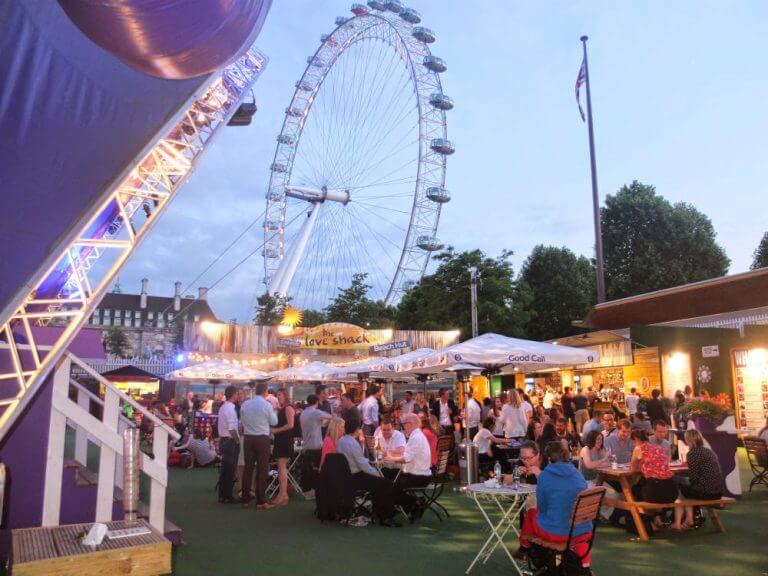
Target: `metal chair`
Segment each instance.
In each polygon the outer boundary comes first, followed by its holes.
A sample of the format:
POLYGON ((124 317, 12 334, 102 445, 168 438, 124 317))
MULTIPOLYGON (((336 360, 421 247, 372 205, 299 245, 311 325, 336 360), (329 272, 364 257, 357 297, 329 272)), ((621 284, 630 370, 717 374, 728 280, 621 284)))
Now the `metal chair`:
POLYGON ((768 487, 768 442, 760 437, 754 436, 749 436, 744 438, 744 443, 753 477, 750 483, 749 492, 751 492, 754 485, 762 484, 768 487))
POLYGON ((430 510, 442 523, 443 519, 441 513, 445 514, 446 520, 450 515, 446 508, 438 501, 443 492, 447 478, 447 467, 450 454, 449 450, 444 450, 438 453, 438 460, 433 473, 431 481, 427 486, 421 487, 414 487, 404 490, 408 493, 412 494, 418 498, 420 507, 424 510, 430 510))
POLYGON ((531 553, 528 557, 538 565, 533 567, 535 576, 563 575, 563 576, 583 573, 582 562, 593 546, 601 505, 606 491, 605 487, 599 486, 586 489, 578 494, 575 502, 569 525, 569 533, 566 541, 560 542, 555 542, 535 536, 528 537, 531 544, 531 553), (586 522, 592 522, 592 530, 589 535, 587 552, 581 556, 577 555, 571 548, 574 540, 573 531, 576 526, 586 522))

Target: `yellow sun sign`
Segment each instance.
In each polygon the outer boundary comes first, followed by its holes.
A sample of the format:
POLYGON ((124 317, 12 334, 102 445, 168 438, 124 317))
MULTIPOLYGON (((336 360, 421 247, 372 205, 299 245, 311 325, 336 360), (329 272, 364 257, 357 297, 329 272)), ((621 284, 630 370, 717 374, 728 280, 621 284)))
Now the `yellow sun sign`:
POLYGON ((300 310, 296 308, 290 306, 286 306, 283 313, 283 317, 281 321, 281 326, 287 326, 292 328, 297 326, 301 324, 302 318, 302 314, 300 310))

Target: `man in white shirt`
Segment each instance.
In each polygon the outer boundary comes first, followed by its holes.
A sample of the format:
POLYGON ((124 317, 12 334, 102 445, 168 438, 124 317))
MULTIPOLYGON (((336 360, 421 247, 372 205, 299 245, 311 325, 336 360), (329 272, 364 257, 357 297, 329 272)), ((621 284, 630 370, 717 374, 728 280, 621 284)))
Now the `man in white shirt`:
POLYGON ((273 407, 267 399, 267 384, 264 380, 256 385, 254 398, 243 403, 240 413, 244 434, 244 470, 242 482, 242 499, 244 507, 249 505, 252 479, 255 465, 256 469, 256 509, 268 509, 274 506, 266 502, 266 491, 268 482, 269 464, 271 450, 270 441, 270 426, 277 426, 277 415, 273 407))
POLYGON ((543 399, 543 405, 544 409, 548 411, 552 408, 554 404, 555 396, 553 389, 549 386, 547 386, 543 399))
POLYGON ((219 441, 219 447, 222 459, 219 477, 219 503, 235 503, 239 501, 234 497, 232 492, 235 480, 235 476, 239 452, 240 439, 237 413, 233 402, 237 393, 237 387, 230 385, 225 388, 225 401, 220 408, 217 422, 219 441))
MULTIPOLYGON (((403 423, 405 433, 408 439, 404 450, 401 455, 386 456, 386 460, 403 463, 402 470, 397 478, 396 485, 401 488, 418 488, 428 486, 432 476, 430 465, 432 460, 428 441, 421 430, 419 416, 415 414, 409 414, 404 418, 403 423)), ((424 510, 419 505, 419 501, 411 493, 396 494, 397 502, 413 517, 420 517, 424 510)))
POLYGON ((443 427, 444 433, 453 434, 453 425, 454 417, 458 417, 458 410, 453 400, 449 398, 449 391, 446 387, 439 390, 439 398, 432 403, 431 409, 438 419, 439 424, 443 427))
POLYGON ((307 406, 301 413, 299 418, 302 435, 303 450, 302 455, 302 470, 301 481, 305 494, 309 498, 313 497, 317 481, 317 475, 316 471, 320 465, 323 440, 323 427, 327 425, 333 416, 319 409, 319 399, 317 395, 311 393, 307 398, 307 406))
POLYGON ((481 419, 482 412, 482 408, 479 402, 474 397, 472 394, 472 390, 470 387, 468 402, 467 400, 466 413, 467 425, 469 429, 469 438, 473 439, 478 431, 481 419))
POLYGON ((398 430, 395 430, 392 422, 385 418, 377 429, 374 434, 374 438, 385 455, 390 454, 395 455, 402 454, 406 445, 406 439, 404 434, 398 430))
POLYGON ((365 435, 369 436, 373 434, 379 423, 379 400, 384 391, 377 385, 372 385, 370 389, 370 395, 360 404, 359 408, 362 416, 363 424, 362 428, 365 435))
POLYGON ((413 395, 412 391, 406 391, 404 399, 400 404, 401 416, 401 421, 404 416, 413 412, 415 401, 414 403, 413 395))
POLYGON ((627 411, 631 420, 633 421, 637 412, 639 400, 640 399, 636 392, 636 388, 632 387, 630 393, 630 394, 626 396, 625 400, 627 411))

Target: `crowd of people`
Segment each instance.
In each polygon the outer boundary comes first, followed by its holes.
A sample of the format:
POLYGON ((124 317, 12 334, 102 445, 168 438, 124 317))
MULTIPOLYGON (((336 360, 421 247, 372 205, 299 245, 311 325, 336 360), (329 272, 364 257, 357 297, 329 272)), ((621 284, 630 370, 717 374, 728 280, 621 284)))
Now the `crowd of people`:
MULTIPOLYGON (((345 456, 354 487, 372 493, 374 517, 383 526, 397 526, 395 511, 398 506, 414 517, 422 513, 407 488, 428 485, 437 461, 438 437, 449 436, 455 445, 465 433, 477 447, 481 468, 489 476, 497 461, 503 469, 503 482, 511 483, 515 473, 523 482, 537 485, 536 495, 529 500, 521 529, 521 550, 524 556, 531 534, 556 540, 566 537, 572 504, 578 493, 596 480, 600 469, 615 464, 635 471, 634 498, 647 502, 672 503, 680 496, 690 499, 719 499, 723 492, 723 478, 717 459, 696 430, 686 431, 688 475, 678 477, 670 468, 674 447, 669 440, 670 418, 656 391, 642 403, 634 388, 618 402, 615 395, 589 390, 573 393, 566 387, 560 395, 547 388, 537 395, 517 388, 479 402, 471 395, 462 410, 455 402, 450 389, 442 389, 432 398, 408 390, 400 401, 386 404, 381 387, 371 385, 361 402, 354 392, 328 394, 330 389, 319 383, 302 404, 292 404, 285 390, 270 391, 266 383, 258 383, 253 399, 245 400, 241 390, 228 386, 217 409, 218 455, 209 440, 187 432, 179 445, 193 453, 195 465, 206 466, 220 461, 219 501, 265 509, 289 504, 288 468, 295 455, 295 444, 301 446, 301 489, 312 499, 326 460, 331 453, 345 456), (266 497, 271 462, 277 463, 278 489, 272 502, 266 497), (235 484, 240 481, 239 493, 235 495, 235 484)), ((684 531, 694 525, 693 508, 676 508, 671 528, 684 531)), ((631 530, 635 527, 626 513, 615 509, 606 520, 631 530)), ((662 514, 648 519, 650 529, 661 529, 664 523, 662 514)), ((577 526, 575 546, 579 546, 588 528, 577 526)), ((614 484, 615 496, 620 498, 620 487, 614 484)))
MULTIPOLYGON (((394 519, 396 507, 415 519, 424 512, 408 489, 426 486, 430 482, 437 459, 437 437, 444 432, 435 415, 430 417, 411 392, 395 407, 381 404, 382 389, 375 385, 371 386, 365 399, 358 404, 353 391, 332 398, 326 385, 318 384, 302 405, 293 405, 282 388, 273 395, 264 381, 255 385, 253 398, 239 403, 237 387, 229 386, 224 392, 224 401, 218 411, 217 428, 220 454, 219 503, 240 503, 247 508, 254 502, 257 509, 266 510, 289 503, 288 468, 297 445, 301 451, 301 487, 307 499, 315 497, 320 475, 330 454, 342 454, 346 459, 354 488, 372 493, 374 515, 379 524, 386 526, 400 526, 394 519), (273 460, 277 463, 278 488, 276 497, 268 502, 269 471, 273 460), (241 452, 243 462, 239 494, 234 493, 238 480, 238 456, 241 452)), ((434 404, 438 415, 441 403, 447 403, 447 393, 442 393, 434 404)), ((451 420, 458 411, 452 401, 449 413, 451 420)))

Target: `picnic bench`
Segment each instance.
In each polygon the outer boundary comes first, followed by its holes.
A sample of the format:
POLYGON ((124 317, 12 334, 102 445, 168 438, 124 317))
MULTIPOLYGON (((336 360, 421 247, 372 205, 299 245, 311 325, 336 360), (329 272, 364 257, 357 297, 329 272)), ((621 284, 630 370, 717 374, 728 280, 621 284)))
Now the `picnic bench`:
MULTIPOLYGON (((635 473, 630 470, 628 466, 621 466, 617 469, 605 468, 598 469, 597 485, 600 485, 610 480, 616 481, 620 484, 624 500, 613 498, 604 498, 603 504, 629 512, 635 525, 639 538, 644 541, 650 539, 641 517, 642 513, 688 506, 697 506, 707 508, 716 528, 720 532, 724 532, 724 528, 716 511, 736 502, 735 498, 725 497, 718 500, 683 500, 679 499, 672 503, 660 504, 641 501, 636 501, 632 493, 630 481, 634 479, 635 473)), ((670 465, 671 470, 676 474, 682 474, 687 473, 687 464, 670 465)))

